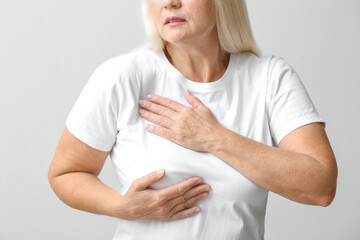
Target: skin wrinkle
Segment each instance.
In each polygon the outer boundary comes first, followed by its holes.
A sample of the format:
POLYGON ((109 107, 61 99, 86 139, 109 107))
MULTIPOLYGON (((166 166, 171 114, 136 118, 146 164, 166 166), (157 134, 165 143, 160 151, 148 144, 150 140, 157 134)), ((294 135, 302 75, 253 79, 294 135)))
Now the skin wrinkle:
MULTIPOLYGON (((209 109, 197 98, 187 91, 184 97, 191 104, 191 108, 159 96, 157 100, 149 99, 146 109, 147 115, 140 115, 152 122, 158 123, 162 127, 153 126, 154 130, 146 129, 152 133, 161 136, 193 150, 208 152, 218 157, 259 185, 294 201, 307 204, 326 206, 332 202, 336 191, 337 165, 323 125, 318 123, 312 123, 296 129, 284 137, 277 148, 268 146, 242 136, 219 125, 209 109), (156 106, 163 106, 170 111, 157 112, 156 106)), ((184 200, 180 204, 163 206, 172 199, 185 197, 187 202, 196 201, 201 193, 195 195, 196 183, 189 181, 181 182, 165 189, 153 190, 147 187, 161 180, 165 175, 160 178, 155 171, 136 180, 136 184, 132 184, 123 196, 116 191, 105 185, 97 178, 109 153, 92 148, 73 136, 65 127, 49 171, 49 180, 56 194, 67 204, 78 209, 98 214, 103 214, 129 220, 147 219, 166 220, 164 209, 182 208, 184 200), (181 187, 187 190, 182 196, 180 191, 181 187)), ((176 1, 176 5, 167 6, 163 3, 173 4, 175 1, 161 1, 149 0, 160 35, 167 41, 166 47, 169 60, 184 76, 196 82, 213 82, 225 72, 229 59, 229 55, 224 55, 220 49, 218 35, 216 34, 215 17, 209 13, 213 10, 212 0, 188 0, 176 1), (163 23, 170 13, 187 19, 186 23, 170 30, 163 23)), ((170 219, 176 219, 192 215, 196 207, 175 213, 170 219)))
POLYGON ((176 68, 187 78, 197 82, 210 82, 218 80, 224 73, 229 62, 229 55, 224 55, 220 49, 215 18, 214 4, 212 0, 206 0, 190 1, 192 0, 179 1, 176 6, 166 7, 171 1, 167 3, 159 1, 154 1, 150 0, 150 7, 158 32, 165 41, 165 54, 172 65, 176 68), (185 19, 187 23, 172 28, 164 25, 164 20, 170 16, 178 16, 185 19))
POLYGON ((158 95, 156 102, 152 101, 153 104, 149 104, 148 112, 144 118, 163 127, 153 126, 151 132, 190 149, 212 153, 261 186, 284 197, 301 203, 325 206, 329 205, 334 198, 336 189, 337 169, 336 161, 329 143, 322 123, 313 123, 305 125, 294 130, 282 139, 278 148, 268 146, 264 144, 242 136, 219 125, 209 109, 197 98, 187 91, 184 98, 193 106, 188 107, 158 95), (170 100, 172 103, 172 109, 187 109, 180 112, 169 111, 165 117, 158 114, 156 105, 163 105, 170 100), (165 121, 156 121, 165 118, 176 119, 179 112, 184 121, 171 121, 172 124, 165 126, 160 124, 165 121), (195 109, 195 104, 203 106, 195 109), (212 131, 208 131, 209 125, 212 131))

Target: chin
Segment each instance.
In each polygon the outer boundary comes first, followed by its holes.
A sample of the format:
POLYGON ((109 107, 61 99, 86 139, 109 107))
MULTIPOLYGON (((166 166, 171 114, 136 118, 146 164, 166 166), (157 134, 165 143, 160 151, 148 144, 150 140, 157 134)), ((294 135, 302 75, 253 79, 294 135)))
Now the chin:
POLYGON ((186 41, 186 40, 190 38, 189 37, 182 35, 184 34, 178 33, 180 34, 171 34, 169 37, 169 35, 162 38, 167 42, 173 44, 179 44, 186 41))

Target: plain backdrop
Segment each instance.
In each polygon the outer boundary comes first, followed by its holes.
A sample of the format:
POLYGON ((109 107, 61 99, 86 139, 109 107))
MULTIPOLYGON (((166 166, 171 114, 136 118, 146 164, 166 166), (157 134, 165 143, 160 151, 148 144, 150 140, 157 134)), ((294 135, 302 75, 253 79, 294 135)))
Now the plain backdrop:
MULTIPOLYGON (((65 120, 88 78, 97 66, 109 58, 125 53, 145 42, 139 0, 61 0, 0 0, 0 235, 1 240, 44 239, 48 240, 111 239, 116 226, 116 219, 88 213, 70 208, 58 199, 51 189, 47 177, 47 171, 65 124, 65 120)), ((327 123, 326 129, 338 161, 339 173, 337 194, 333 203, 327 208, 298 204, 270 192, 267 211, 265 236, 267 240, 337 240, 341 239, 352 240, 359 239, 360 191, 359 157, 360 89, 359 59, 360 53, 360 0, 250 0, 248 4, 249 15, 256 40, 264 55, 274 54, 282 57, 292 65, 303 81, 320 114, 324 117, 327 123)), ((107 162, 99 178, 107 184, 117 189, 118 183, 111 162, 107 162)))

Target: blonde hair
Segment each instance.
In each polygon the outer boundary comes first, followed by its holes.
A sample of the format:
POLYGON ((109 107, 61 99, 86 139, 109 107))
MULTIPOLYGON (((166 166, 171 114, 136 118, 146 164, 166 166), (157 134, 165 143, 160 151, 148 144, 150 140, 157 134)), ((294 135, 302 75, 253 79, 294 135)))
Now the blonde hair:
MULTIPOLYGON (((251 28, 246 4, 245 0, 214 0, 216 11, 216 24, 221 50, 226 53, 234 53, 249 52, 259 56, 261 52, 255 42, 251 28)), ((163 49, 165 43, 158 32, 149 7, 149 0, 143 0, 142 7, 142 11, 144 19, 145 27, 147 34, 147 48, 154 50, 159 50, 163 49)))

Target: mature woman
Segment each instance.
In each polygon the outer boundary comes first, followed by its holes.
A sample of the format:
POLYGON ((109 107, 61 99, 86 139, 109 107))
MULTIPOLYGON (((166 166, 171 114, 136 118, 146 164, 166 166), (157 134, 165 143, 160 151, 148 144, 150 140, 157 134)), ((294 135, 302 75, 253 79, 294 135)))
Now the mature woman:
POLYGON ((274 192, 296 202, 313 205, 328 206, 333 200, 336 188, 337 170, 336 162, 324 128, 324 122, 317 112, 299 77, 287 62, 276 56, 260 57, 253 39, 249 24, 245 2, 241 0, 148 0, 143 3, 150 40, 150 48, 137 50, 108 60, 97 68, 84 88, 69 115, 52 163, 49 170, 49 180, 58 197, 72 207, 94 213, 117 217, 119 222, 114 239, 217 239, 229 239, 256 240, 264 238, 264 221, 268 191, 274 192), (117 192, 104 184, 97 178, 109 153, 119 176, 122 188, 117 192))

